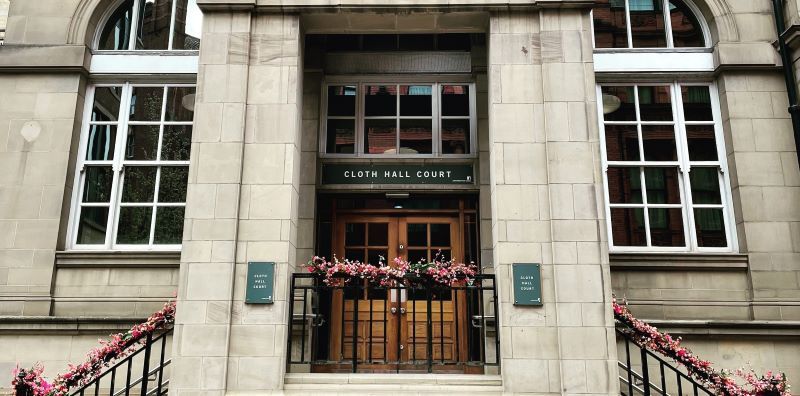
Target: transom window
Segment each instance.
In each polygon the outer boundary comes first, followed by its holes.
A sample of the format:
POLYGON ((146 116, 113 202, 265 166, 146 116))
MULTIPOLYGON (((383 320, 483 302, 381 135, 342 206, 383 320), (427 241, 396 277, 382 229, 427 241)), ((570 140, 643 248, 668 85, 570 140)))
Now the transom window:
POLYGON ((202 14, 195 0, 124 0, 110 15, 100 31, 96 48, 100 50, 199 50, 200 38, 202 26, 202 14))
POLYGON ((593 9, 593 16, 595 43, 595 48, 662 48, 707 47, 706 41, 702 27, 690 4, 681 0, 599 0, 593 9))
POLYGON ((607 213, 612 250, 732 251, 732 240, 729 185, 725 176, 724 153, 713 86, 678 83, 671 84, 605 85, 598 86, 603 132, 603 158, 606 169, 607 213))
POLYGON ((74 248, 107 249, 177 249, 181 245, 190 153, 195 86, 180 84, 124 84, 91 86, 87 95, 86 121, 82 133, 75 193, 75 206, 72 211, 71 242, 74 248))
POLYGON ((469 83, 357 83, 328 84, 325 88, 323 116, 322 154, 355 156, 467 156, 477 151, 474 146, 475 126, 475 114, 474 85, 469 83))

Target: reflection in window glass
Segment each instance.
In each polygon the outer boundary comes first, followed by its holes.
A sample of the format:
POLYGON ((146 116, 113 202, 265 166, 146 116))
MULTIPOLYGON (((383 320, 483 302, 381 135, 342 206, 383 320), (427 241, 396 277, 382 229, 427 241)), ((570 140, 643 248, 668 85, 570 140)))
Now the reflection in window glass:
POLYGON ((130 46, 130 36, 133 14, 133 0, 127 0, 113 13, 107 21, 101 33, 98 49, 103 50, 128 50, 130 46))
POLYGON ((366 153, 371 154, 396 154, 397 134, 396 123, 396 119, 368 119, 363 123, 365 124, 364 145, 366 153))
POLYGON ((202 13, 197 4, 197 0, 190 0, 186 1, 178 1, 176 5, 175 16, 175 23, 172 49, 181 50, 199 50, 202 27, 202 13))
POLYGON ((140 87, 133 87, 132 94, 130 100, 130 121, 161 121, 162 107, 164 92, 164 87, 140 87))
POLYGON ((157 160, 158 143, 160 128, 158 125, 131 125, 127 136, 125 158, 128 160, 157 160))
POLYGON ((356 112, 356 86, 328 86, 328 99, 327 106, 328 116, 335 116, 354 117, 356 112))
POLYGON ((393 85, 372 85, 370 86, 365 86, 365 116, 395 116, 397 113, 397 87, 393 85))
POLYGON ((671 0, 668 5, 670 14, 670 20, 672 28, 672 37, 674 47, 705 47, 705 42, 701 28, 698 20, 686 4, 681 1, 671 0))
POLYGON ((195 96, 195 87, 168 87, 166 95, 167 99, 164 121, 192 121, 194 112, 195 96))
POLYGON ((641 125, 642 135, 642 139, 645 161, 678 161, 674 128, 673 125, 641 125))
POLYGON ((663 12, 663 5, 662 0, 629 0, 630 19, 632 42, 634 48, 660 48, 667 47, 665 23, 663 12))
POLYGON ((122 87, 118 86, 113 86, 111 87, 99 87, 95 88, 94 99, 94 103, 92 109, 91 121, 96 122, 102 122, 117 121, 119 115, 121 95, 121 91, 122 87))
POLYGON ((442 87, 441 106, 441 116, 470 116, 469 90, 469 86, 465 85, 446 85, 442 87))
POLYGON ((636 121, 635 95, 633 86, 602 86, 602 98, 603 111, 605 115, 605 121, 636 121))
POLYGON ((90 125, 88 133, 86 153, 86 161, 109 161, 113 159, 116 137, 116 125, 90 125))
POLYGON ((340 153, 351 154, 355 152, 355 120, 351 119, 329 119, 327 125, 327 146, 326 151, 329 153, 340 153))
POLYGON ((695 231, 699 247, 728 247, 726 234, 725 219, 724 213, 722 209, 712 208, 699 208, 694 209, 695 231))
POLYGON ((137 27, 136 44, 135 49, 142 50, 165 50, 169 48, 170 29, 172 18, 172 0, 140 0, 139 17, 139 22, 137 27))
POLYGON ((191 148, 191 143, 192 125, 165 125, 162 139, 161 160, 170 161, 188 161, 191 148))
POLYGON ((718 161, 719 159, 717 151, 714 125, 686 125, 686 132, 688 144, 689 158, 692 161, 718 161))
POLYGON ((605 126, 605 137, 607 157, 608 161, 640 161, 638 131, 636 125, 618 125, 610 124, 605 126))
POLYGON ((593 9, 595 44, 595 48, 628 48, 628 37, 626 12, 624 0, 599 0, 593 9))
POLYGON ((684 116, 687 121, 713 121, 713 117, 711 105, 711 99, 709 89, 707 86, 681 86, 681 93, 683 101, 684 116))
POLYGON ((470 119, 443 119, 441 123, 441 132, 442 154, 464 154, 470 152, 469 142, 470 136, 470 119))
POLYGON ((184 214, 185 208, 181 206, 158 206, 156 214, 156 219, 154 240, 154 244, 175 245, 181 244, 183 231, 184 219, 184 214))
POLYGON ((82 202, 89 203, 106 203, 110 202, 111 192, 113 180, 113 169, 109 166, 91 166, 86 168, 85 173, 85 179, 82 202))
POLYGON ((76 241, 78 244, 93 245, 104 244, 105 240, 109 211, 109 207, 83 207, 81 210, 76 241))
POLYGON ((137 166, 132 166, 125 169, 122 202, 136 202, 138 203, 153 202, 155 189, 156 177, 157 168, 151 166, 147 167, 137 166))
POLYGON ((432 93, 431 86, 400 86, 400 116, 431 116, 432 106, 432 93))
POLYGON ((646 231, 645 232, 643 209, 639 208, 611 208, 610 212, 611 214, 610 220, 611 224, 613 241, 615 246, 647 246, 646 231))
POLYGON ((188 167, 182 166, 165 166, 160 168, 160 176, 158 202, 163 203, 178 203, 185 202, 188 180, 188 167))
POLYGON ((648 215, 650 224, 651 246, 672 247, 686 247, 682 208, 649 208, 648 215))
POLYGON ((117 244, 133 244, 140 245, 149 243, 149 236, 152 219, 152 207, 129 206, 127 207, 121 207, 119 211, 119 220, 117 234, 117 244))
POLYGON ((431 119, 400 119, 400 154, 428 154, 432 153, 432 138, 433 132, 431 119))
POLYGON ((673 119, 671 100, 671 91, 669 86, 638 86, 638 92, 640 119, 643 121, 672 121, 673 119))

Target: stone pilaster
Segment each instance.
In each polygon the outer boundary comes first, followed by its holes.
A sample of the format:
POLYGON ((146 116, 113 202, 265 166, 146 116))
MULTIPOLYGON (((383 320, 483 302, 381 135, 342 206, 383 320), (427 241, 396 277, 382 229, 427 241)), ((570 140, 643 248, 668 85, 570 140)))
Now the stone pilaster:
POLYGON ((565 394, 616 394, 616 357, 613 324, 610 309, 610 284, 602 210, 602 193, 592 60, 589 10, 543 10, 536 13, 496 13, 491 16, 490 29, 489 70, 492 228, 495 268, 500 286, 500 314, 503 380, 506 391, 565 394), (544 307, 514 307, 511 264, 522 262, 538 262, 542 264, 544 307))

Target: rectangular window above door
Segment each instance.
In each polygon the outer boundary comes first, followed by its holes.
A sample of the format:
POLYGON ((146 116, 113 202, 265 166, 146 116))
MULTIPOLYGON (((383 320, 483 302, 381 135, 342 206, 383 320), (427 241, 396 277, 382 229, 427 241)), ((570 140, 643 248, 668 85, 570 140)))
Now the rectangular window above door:
POLYGON ((73 249, 116 250, 178 250, 181 246, 188 176, 195 91, 195 86, 178 84, 139 84, 121 83, 90 87, 80 145, 71 216, 69 244, 73 249))
POLYGON ((397 83, 352 81, 339 83, 330 82, 324 86, 321 131, 321 155, 336 157, 364 157, 385 158, 408 157, 474 157, 477 151, 475 146, 476 124, 475 99, 475 87, 473 83, 453 82, 407 82, 397 83))

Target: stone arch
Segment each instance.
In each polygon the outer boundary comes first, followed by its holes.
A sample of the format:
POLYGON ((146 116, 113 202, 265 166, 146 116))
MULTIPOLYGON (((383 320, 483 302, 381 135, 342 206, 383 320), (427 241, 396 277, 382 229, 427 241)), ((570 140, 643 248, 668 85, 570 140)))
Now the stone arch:
POLYGON ((71 19, 67 34, 67 44, 82 44, 91 46, 102 17, 110 7, 114 6, 119 2, 116 0, 80 0, 71 19))
POLYGON ((733 13, 727 3, 727 0, 692 0, 691 2, 699 9, 709 28, 712 41, 711 45, 721 42, 738 42, 740 38, 738 27, 733 13))

